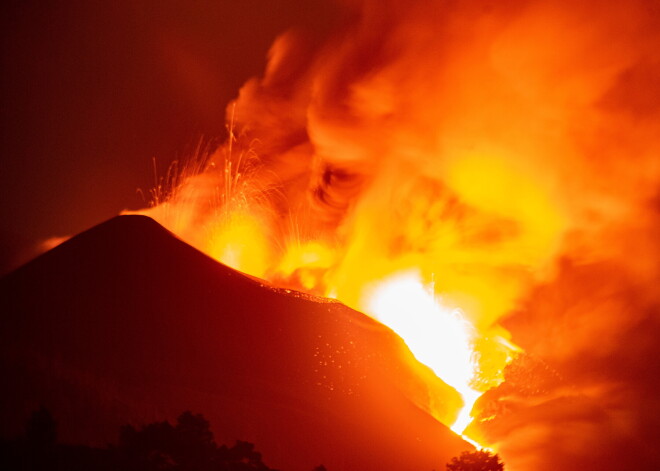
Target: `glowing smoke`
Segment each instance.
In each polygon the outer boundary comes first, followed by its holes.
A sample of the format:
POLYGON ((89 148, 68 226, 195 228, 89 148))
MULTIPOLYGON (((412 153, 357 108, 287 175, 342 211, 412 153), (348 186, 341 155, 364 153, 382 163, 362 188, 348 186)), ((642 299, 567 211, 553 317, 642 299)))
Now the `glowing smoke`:
MULTIPOLYGON (((246 83, 228 114, 235 136, 211 158, 205 172, 186 180, 168 202, 149 211, 151 215, 197 247, 238 268, 283 285, 331 296, 360 309, 366 286, 402 271, 416 269, 425 283, 435 277, 437 290, 450 308, 460 308, 481 335, 482 377, 490 382, 479 389, 498 386, 505 354, 486 339, 508 335, 499 325, 505 317, 518 345, 546 360, 574 386, 570 393, 555 384, 519 400, 519 393, 505 388, 525 381, 510 379, 483 399, 511 405, 516 412, 497 416, 480 432, 499 447, 512 470, 580 469, 599 461, 590 450, 602 438, 612 451, 605 464, 618 462, 617 450, 641 442, 657 421, 657 403, 649 399, 648 356, 658 353, 647 332, 658 332, 658 193, 660 172, 660 10, 655 2, 481 1, 366 1, 345 3, 346 16, 324 43, 310 48, 301 33, 287 32, 273 44, 265 76, 246 83), (655 410, 655 420, 638 412, 641 406, 655 410), (623 372, 640 371, 632 379, 623 372)), ((641 465, 659 458, 642 444, 636 448, 641 465)))

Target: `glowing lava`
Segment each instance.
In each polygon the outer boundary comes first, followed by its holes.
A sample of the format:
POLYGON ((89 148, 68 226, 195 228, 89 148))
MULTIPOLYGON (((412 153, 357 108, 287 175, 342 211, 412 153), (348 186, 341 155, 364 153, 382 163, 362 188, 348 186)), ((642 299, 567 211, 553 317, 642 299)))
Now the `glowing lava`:
POLYGON ((425 289, 417 273, 407 273, 397 274, 379 284, 368 294, 364 311, 391 328, 401 336, 417 359, 432 369, 437 376, 460 393, 465 404, 455 423, 451 427, 454 432, 461 434, 471 421, 470 414, 474 403, 481 393, 474 390, 472 386, 476 371, 473 348, 475 333, 470 323, 465 320, 460 310, 448 308, 435 299, 434 294, 425 289))
POLYGON ((477 396, 501 383, 503 369, 516 351, 500 321, 518 309, 534 287, 552 278, 565 255, 588 258, 610 251, 608 243, 594 244, 601 230, 626 217, 630 203, 657 199, 657 161, 654 147, 632 165, 621 155, 639 156, 635 143, 658 133, 654 126, 641 127, 630 118, 632 133, 611 118, 621 99, 605 93, 622 87, 642 53, 625 35, 638 29, 634 16, 593 17, 599 10, 573 4, 496 2, 368 2, 348 2, 346 22, 317 44, 293 33, 283 35, 273 44, 264 76, 247 82, 228 111, 229 139, 193 176, 181 181, 165 203, 145 211, 188 243, 241 271, 264 278, 275 285, 335 298, 382 321, 400 335, 417 358, 462 395, 465 403, 452 427, 462 433, 477 396), (617 40, 612 50, 597 47, 617 40), (427 291, 435 273, 438 285, 427 291))

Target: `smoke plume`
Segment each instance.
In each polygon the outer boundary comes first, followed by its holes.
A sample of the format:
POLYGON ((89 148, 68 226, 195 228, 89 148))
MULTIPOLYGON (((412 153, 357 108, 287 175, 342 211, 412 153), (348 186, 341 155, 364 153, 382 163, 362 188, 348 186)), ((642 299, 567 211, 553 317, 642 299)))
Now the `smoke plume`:
POLYGON ((473 428, 500 452, 511 471, 654 468, 660 460, 653 442, 660 420, 657 367, 660 293, 659 215, 660 198, 660 7, 654 1, 443 1, 344 0, 344 16, 326 38, 310 40, 303 30, 286 32, 273 44, 264 76, 247 82, 228 111, 229 141, 204 163, 204 170, 182 180, 166 201, 148 212, 187 241, 226 263, 281 285, 333 297, 361 309, 365 286, 398 271, 416 269, 449 306, 459 307, 479 331, 510 337, 528 353, 505 369, 506 381, 483 396, 479 404, 482 423, 473 428))

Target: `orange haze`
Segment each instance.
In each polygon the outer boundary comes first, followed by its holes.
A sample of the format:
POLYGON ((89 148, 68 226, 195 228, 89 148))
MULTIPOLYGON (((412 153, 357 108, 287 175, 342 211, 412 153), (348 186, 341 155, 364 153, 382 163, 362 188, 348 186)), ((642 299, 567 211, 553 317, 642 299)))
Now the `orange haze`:
MULTIPOLYGON (((660 9, 655 2, 481 1, 345 1, 345 19, 320 46, 311 47, 297 31, 285 33, 272 46, 265 75, 247 82, 228 111, 229 142, 180 174, 179 180, 144 211, 188 242, 228 265, 283 286, 335 298, 382 321, 400 334, 415 354, 470 403, 486 391, 503 404, 503 371, 518 350, 503 324, 508 317, 514 341, 567 376, 579 355, 615 355, 623 342, 621 335, 658 310, 658 185, 660 181, 660 9), (620 279, 597 282, 612 270, 620 279), (591 297, 607 285, 603 300, 591 297)), ((543 453, 560 455, 573 437, 565 437, 535 408, 560 394, 546 392, 518 411, 516 428, 497 424, 497 418, 481 416, 482 430, 473 424, 471 436, 497 448, 513 471, 580 468, 579 450, 562 466, 553 466, 543 453)), ((636 419, 601 401, 603 388, 622 380, 615 375, 563 394, 603 408, 603 415, 634 430, 636 419)), ((579 447, 593 446, 587 424, 579 447)))

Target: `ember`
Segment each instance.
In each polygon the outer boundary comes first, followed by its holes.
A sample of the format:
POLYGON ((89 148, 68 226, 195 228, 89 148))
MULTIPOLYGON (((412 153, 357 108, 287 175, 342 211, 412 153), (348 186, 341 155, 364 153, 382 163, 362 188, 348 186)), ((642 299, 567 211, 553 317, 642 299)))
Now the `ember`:
MULTIPOLYGON (((504 368, 519 350, 500 321, 517 310, 535 288, 556 279, 560 261, 571 258, 578 263, 613 257, 629 267, 616 248, 622 242, 610 227, 631 227, 650 216, 642 206, 653 198, 660 180, 657 133, 659 121, 628 108, 631 93, 625 78, 636 74, 658 74, 658 35, 643 1, 604 9, 564 2, 414 2, 403 9, 395 2, 362 2, 349 6, 348 25, 329 36, 323 47, 307 53, 298 46, 305 39, 293 33, 283 34, 272 47, 265 77, 247 82, 229 110, 230 138, 210 157, 204 170, 182 181, 168 200, 143 211, 196 247, 236 269, 264 278, 276 285, 335 298, 390 326, 404 339, 414 355, 463 396, 465 406, 451 425, 460 434, 469 423, 473 404, 481 394, 502 384, 504 368)), ((657 272, 639 260, 631 264, 641 278, 652 279, 657 272)))

